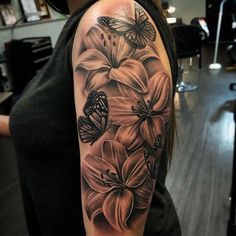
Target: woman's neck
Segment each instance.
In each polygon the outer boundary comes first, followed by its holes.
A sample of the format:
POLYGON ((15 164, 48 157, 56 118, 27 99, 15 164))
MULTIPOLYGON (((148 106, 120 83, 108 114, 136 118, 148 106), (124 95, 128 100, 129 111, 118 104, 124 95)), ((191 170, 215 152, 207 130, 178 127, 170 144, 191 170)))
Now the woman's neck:
POLYGON ((85 4, 89 2, 91 0, 67 0, 69 9, 70 10, 70 14, 72 14, 78 9, 82 8, 85 4))

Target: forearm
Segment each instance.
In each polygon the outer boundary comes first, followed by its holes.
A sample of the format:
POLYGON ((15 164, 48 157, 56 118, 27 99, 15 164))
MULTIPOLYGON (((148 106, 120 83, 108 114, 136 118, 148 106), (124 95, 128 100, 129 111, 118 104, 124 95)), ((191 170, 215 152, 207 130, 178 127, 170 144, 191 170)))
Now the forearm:
POLYGON ((9 116, 1 115, 0 116, 0 136, 10 136, 9 121, 9 116))

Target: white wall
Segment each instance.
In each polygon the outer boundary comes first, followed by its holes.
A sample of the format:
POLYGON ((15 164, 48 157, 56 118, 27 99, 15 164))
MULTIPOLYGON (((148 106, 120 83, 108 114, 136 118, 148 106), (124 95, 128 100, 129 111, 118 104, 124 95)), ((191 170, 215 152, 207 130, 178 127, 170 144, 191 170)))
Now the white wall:
POLYGON ((206 0, 171 0, 170 2, 172 5, 176 7, 176 11, 173 15, 177 17, 179 17, 183 19, 183 22, 188 24, 194 17, 205 17, 205 14, 206 0))

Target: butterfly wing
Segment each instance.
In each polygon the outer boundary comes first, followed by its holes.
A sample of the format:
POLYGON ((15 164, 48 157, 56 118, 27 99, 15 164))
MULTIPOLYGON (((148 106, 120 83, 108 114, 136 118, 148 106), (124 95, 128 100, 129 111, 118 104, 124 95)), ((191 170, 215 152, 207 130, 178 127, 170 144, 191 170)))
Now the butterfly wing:
POLYGON ((144 10, 137 4, 135 4, 135 18, 133 27, 130 30, 125 32, 125 35, 126 39, 133 43, 139 48, 144 48, 147 44, 148 40, 154 41, 156 37, 156 32, 154 26, 148 21, 148 17, 144 10))
POLYGON ((96 138, 99 134, 97 129, 94 129, 93 125, 89 119, 83 116, 80 116, 78 120, 78 129, 80 138, 83 143, 93 142, 96 141, 96 138))
POLYGON ((143 35, 147 38, 152 41, 155 41, 156 37, 156 31, 154 27, 150 22, 146 21, 144 26, 143 29, 143 35))
POLYGON ((85 105, 83 111, 86 117, 80 117, 78 120, 78 128, 80 136, 82 142, 91 142, 93 143, 105 132, 107 124, 108 116, 108 106, 107 97, 105 93, 101 91, 101 92, 92 91, 89 95, 85 105))
POLYGON ((125 21, 118 19, 117 19, 110 17, 104 16, 102 16, 98 18, 98 23, 118 33, 124 33, 131 30, 132 29, 132 25, 129 23, 125 21))
POLYGON ((133 43, 137 46, 143 48, 141 47, 145 47, 146 43, 145 38, 141 37, 140 39, 140 36, 135 29, 135 26, 130 23, 127 22, 119 19, 114 19, 116 18, 102 16, 98 18, 98 22, 102 25, 107 27, 111 30, 115 31, 117 33, 122 33, 128 41, 133 43))
POLYGON ((147 20, 148 22, 148 17, 147 15, 141 7, 136 3, 135 4, 135 20, 138 25, 143 25, 147 20))
POLYGON ((155 151, 159 150, 157 149, 162 149, 162 139, 161 135, 158 135, 155 140, 154 142, 153 149, 155 151))
POLYGON ((125 33, 125 35, 126 39, 133 43, 134 44, 139 48, 144 48, 146 45, 147 41, 145 37, 140 33, 136 32, 138 31, 132 30, 130 31, 125 33))
POLYGON ((152 41, 154 41, 156 37, 156 31, 153 25, 148 21, 148 17, 144 10, 136 3, 135 6, 135 21, 138 28, 139 26, 140 30, 140 31, 143 37, 148 39, 152 41))
POLYGON ((107 125, 108 115, 108 106, 107 97, 105 93, 101 91, 100 92, 92 91, 89 96, 84 108, 84 113, 91 121, 95 128, 101 132, 102 134, 105 130, 107 125))
POLYGON ((145 145, 144 156, 147 168, 151 177, 155 179, 157 174, 157 170, 159 165, 160 158, 159 158, 161 153, 162 147, 162 140, 161 135, 158 135, 155 140, 154 143, 153 147, 151 147, 147 145, 145 145))
POLYGON ((98 18, 98 23, 118 33, 124 34, 125 38, 130 42, 134 44, 139 48, 144 48, 146 45, 148 40, 154 41, 156 37, 156 32, 154 26, 148 21, 148 17, 144 10, 137 4, 135 4, 135 20, 131 19, 127 19, 131 22, 129 22, 119 19, 117 19, 112 17, 102 16, 98 18))

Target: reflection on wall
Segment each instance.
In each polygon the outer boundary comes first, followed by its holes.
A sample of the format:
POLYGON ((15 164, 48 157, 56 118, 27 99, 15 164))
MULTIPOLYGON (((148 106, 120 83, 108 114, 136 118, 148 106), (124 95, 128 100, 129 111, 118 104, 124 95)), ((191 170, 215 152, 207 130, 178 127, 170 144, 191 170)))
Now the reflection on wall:
POLYGON ((206 0, 170 0, 169 3, 169 4, 174 6, 176 7, 176 11, 174 14, 174 16, 181 18, 182 18, 184 23, 190 23, 191 20, 195 17, 205 17, 206 13, 205 12, 206 0))

